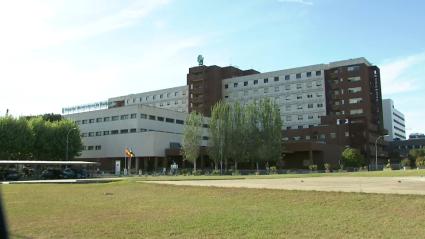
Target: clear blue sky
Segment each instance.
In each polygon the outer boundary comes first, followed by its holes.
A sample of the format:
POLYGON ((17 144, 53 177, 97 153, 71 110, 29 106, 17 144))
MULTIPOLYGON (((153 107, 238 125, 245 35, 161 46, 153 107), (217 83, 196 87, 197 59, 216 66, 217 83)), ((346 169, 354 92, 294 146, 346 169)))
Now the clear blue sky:
POLYGON ((423 108, 425 84, 425 1, 383 0, 256 0, 209 1, 181 0, 120 1, 97 0, 35 1, 4 0, 0 2, 0 82, 0 114, 4 114, 7 107, 15 116, 48 112, 60 112, 61 107, 100 101, 115 96, 182 85, 186 84, 186 75, 188 67, 196 65, 196 55, 203 54, 207 65, 234 65, 243 69, 253 68, 262 72, 363 56, 381 68, 384 98, 393 98, 397 108, 406 114, 408 132, 425 132, 425 125, 421 122, 425 115, 423 108))

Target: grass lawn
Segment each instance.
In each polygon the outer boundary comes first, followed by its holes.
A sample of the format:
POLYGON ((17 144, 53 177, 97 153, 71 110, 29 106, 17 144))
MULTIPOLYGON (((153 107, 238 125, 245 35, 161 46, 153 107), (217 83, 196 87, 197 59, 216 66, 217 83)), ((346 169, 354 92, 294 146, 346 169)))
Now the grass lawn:
POLYGON ((172 181, 174 180, 178 181, 183 180, 209 180, 232 179, 259 179, 288 178, 311 177, 318 177, 331 176, 336 177, 340 176, 349 177, 395 177, 418 176, 425 176, 425 169, 419 170, 408 170, 376 171, 354 172, 346 172, 324 173, 290 174, 283 174, 261 175, 239 175, 231 176, 233 175, 213 176, 181 176, 183 175, 175 176, 153 176, 131 177, 127 180, 146 181, 153 181, 168 180, 172 181))
POLYGON ((4 204, 6 209, 12 238, 319 238, 425 238, 425 197, 421 196, 312 192, 254 189, 244 189, 170 186, 166 185, 154 185, 128 181, 101 184, 43 185, 2 185, 2 191, 4 204))

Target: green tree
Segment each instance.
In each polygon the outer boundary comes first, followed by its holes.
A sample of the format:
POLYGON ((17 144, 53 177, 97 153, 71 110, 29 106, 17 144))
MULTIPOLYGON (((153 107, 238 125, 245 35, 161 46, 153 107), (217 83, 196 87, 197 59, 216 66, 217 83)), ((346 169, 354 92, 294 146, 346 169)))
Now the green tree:
POLYGON ((197 170, 196 165, 196 161, 199 155, 202 137, 202 125, 203 119, 202 115, 196 112, 191 112, 187 117, 183 134, 183 140, 182 147, 183 155, 184 159, 189 161, 193 163, 194 167, 194 173, 197 170))
POLYGON ((27 121, 23 118, 16 119, 10 116, 0 118, 0 158, 10 160, 22 160, 31 158, 31 152, 33 148, 34 136, 29 125, 27 121))
POLYGON ((363 165, 365 161, 363 156, 360 152, 359 150, 351 148, 346 148, 342 153, 342 165, 345 167, 359 167, 363 165))
POLYGON ((409 151, 409 159, 414 162, 415 162, 416 166, 417 167, 421 167, 425 166, 425 149, 413 149, 409 151))
POLYGON ((211 115, 209 131, 210 140, 209 141, 208 153, 213 160, 215 165, 215 169, 218 169, 219 162, 222 168, 223 165, 223 161, 227 161, 227 154, 229 151, 229 120, 228 122, 229 116, 230 108, 228 104, 220 101, 213 106, 211 115))

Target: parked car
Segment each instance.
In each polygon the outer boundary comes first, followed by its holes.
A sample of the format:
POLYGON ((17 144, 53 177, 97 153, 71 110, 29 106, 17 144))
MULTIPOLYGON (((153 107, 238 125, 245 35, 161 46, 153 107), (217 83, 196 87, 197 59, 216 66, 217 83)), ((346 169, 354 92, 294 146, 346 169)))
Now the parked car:
POLYGON ((13 181, 18 180, 20 179, 22 175, 16 170, 12 169, 7 169, 2 171, 1 176, 2 179, 8 181, 13 181))
POLYGON ((69 168, 65 168, 62 172, 62 175, 64 179, 67 179, 78 178, 76 173, 73 169, 69 168))
POLYGON ((42 179, 59 179, 63 178, 63 175, 62 170, 56 169, 47 169, 42 171, 41 176, 42 179))
POLYGON ((76 178, 88 178, 89 176, 89 174, 87 170, 85 169, 74 169, 75 175, 76 173, 76 178))

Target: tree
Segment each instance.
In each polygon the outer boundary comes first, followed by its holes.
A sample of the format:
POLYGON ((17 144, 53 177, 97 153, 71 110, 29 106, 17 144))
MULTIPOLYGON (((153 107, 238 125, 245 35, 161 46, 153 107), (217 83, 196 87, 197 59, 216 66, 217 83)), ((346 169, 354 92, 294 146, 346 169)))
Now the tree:
POLYGON ((362 154, 361 154, 359 150, 351 148, 346 148, 342 153, 342 165, 345 167, 359 167, 363 165, 364 163, 364 158, 362 154))
POLYGON ((24 118, 15 119, 10 116, 0 118, 0 158, 10 160, 19 160, 30 159, 31 155, 31 152, 33 148, 34 136, 28 123, 24 118))
POLYGON ((411 161, 415 162, 416 166, 417 167, 421 167, 425 166, 425 149, 413 149, 409 151, 409 159, 411 159, 411 161))
POLYGON ((258 150, 259 152, 259 156, 257 159, 257 170, 258 168, 258 164, 260 161, 269 162, 275 162, 279 160, 281 156, 282 148, 282 144, 281 140, 282 136, 281 132, 282 128, 282 123, 278 107, 275 103, 268 99, 260 101, 259 105, 258 114, 259 118, 258 122, 259 134, 259 140, 260 142, 258 150))
POLYGON ((228 104, 220 101, 213 106, 211 115, 209 131, 210 140, 209 141, 208 153, 213 160, 215 165, 215 169, 218 170, 218 164, 220 163, 222 169, 223 164, 223 160, 227 162, 227 154, 229 150, 229 121, 228 123, 229 116, 228 116, 230 108, 228 104))
POLYGON ((182 146, 183 154, 184 159, 194 163, 194 172, 196 172, 196 161, 199 155, 202 137, 202 121, 203 123, 202 115, 195 112, 191 112, 187 117, 183 134, 183 142, 182 146))

